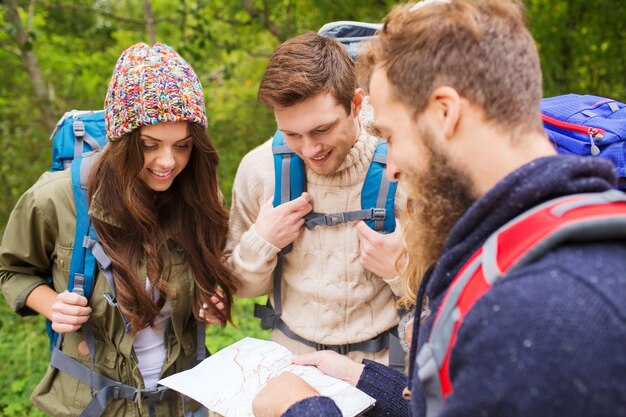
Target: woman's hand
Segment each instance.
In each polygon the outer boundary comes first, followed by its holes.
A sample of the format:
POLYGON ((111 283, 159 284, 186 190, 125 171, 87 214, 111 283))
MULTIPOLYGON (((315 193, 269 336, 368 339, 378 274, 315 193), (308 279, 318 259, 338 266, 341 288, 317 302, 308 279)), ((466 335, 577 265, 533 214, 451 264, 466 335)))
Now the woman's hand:
MULTIPOLYGON (((212 311, 209 307, 207 303, 204 303, 202 307, 199 311, 200 318, 205 320, 206 324, 221 324, 221 319, 216 315, 212 311)), ((219 296, 215 295, 210 298, 210 300, 216 310, 223 311, 225 307, 219 296)), ((218 293, 219 291, 222 295, 221 290, 218 289, 218 293)))
POLYGON ((61 293, 57 294, 56 298, 51 307, 51 314, 50 319, 52 323, 52 329, 58 333, 66 333, 78 330, 87 321, 92 310, 87 304, 88 302, 87 298, 78 294, 66 291, 61 293))

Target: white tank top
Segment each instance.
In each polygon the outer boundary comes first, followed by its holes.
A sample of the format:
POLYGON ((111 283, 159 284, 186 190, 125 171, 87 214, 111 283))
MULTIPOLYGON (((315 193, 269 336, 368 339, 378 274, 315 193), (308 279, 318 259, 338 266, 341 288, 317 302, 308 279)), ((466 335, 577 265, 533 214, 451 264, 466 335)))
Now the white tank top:
MULTIPOLYGON (((156 389, 156 388, 167 353, 164 341, 164 333, 169 323, 171 315, 171 305, 168 298, 156 319, 153 327, 147 327, 137 332, 134 337, 133 346, 138 359, 138 365, 144 381, 145 388, 150 389, 156 389)), ((150 291, 150 281, 146 278, 146 290, 150 291)), ((155 301, 158 300, 158 289, 155 294, 155 301)))

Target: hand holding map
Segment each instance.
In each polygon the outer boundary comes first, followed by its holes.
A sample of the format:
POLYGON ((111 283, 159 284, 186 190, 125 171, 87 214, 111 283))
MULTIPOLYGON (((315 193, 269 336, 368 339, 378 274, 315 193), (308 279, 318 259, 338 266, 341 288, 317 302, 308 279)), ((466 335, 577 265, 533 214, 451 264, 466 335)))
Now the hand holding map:
POLYGON ((350 417, 358 415, 374 405, 374 399, 346 382, 323 373, 313 366, 294 365, 290 362, 292 354, 278 343, 251 338, 245 338, 221 350, 191 369, 160 380, 159 383, 182 393, 201 403, 209 409, 228 417, 252 417, 252 401, 256 395, 266 384, 268 380, 284 372, 292 372, 302 378, 322 395, 333 399, 344 416, 350 417))

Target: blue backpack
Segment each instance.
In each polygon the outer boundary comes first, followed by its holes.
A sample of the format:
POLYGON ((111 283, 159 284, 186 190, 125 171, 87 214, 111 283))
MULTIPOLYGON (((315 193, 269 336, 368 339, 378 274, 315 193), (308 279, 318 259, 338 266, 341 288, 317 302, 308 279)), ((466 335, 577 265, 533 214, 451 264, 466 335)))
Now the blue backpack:
POLYGON ((68 168, 72 160, 89 151, 100 151, 106 144, 106 133, 103 110, 97 111, 83 111, 73 110, 64 114, 57 124, 50 137, 52 144, 52 160, 51 171, 58 171, 68 168))
MULTIPOLYGON (((50 137, 52 144, 52 163, 50 168, 52 172, 70 168, 73 193, 77 215, 75 241, 87 244, 91 241, 96 242, 97 238, 93 229, 88 213, 87 191, 85 186, 88 174, 95 156, 91 156, 83 163, 83 155, 100 150, 106 145, 106 132, 104 118, 104 111, 84 111, 72 110, 64 114, 57 124, 50 137)), ((79 293, 87 298, 91 296, 93 289, 93 281, 96 270, 96 259, 92 251, 82 245, 75 244, 70 265, 70 271, 68 281, 68 291, 79 293)), ((54 348, 58 341, 58 334, 52 330, 51 324, 48 320, 46 328, 50 339, 50 349, 54 348)), ((102 262, 106 265, 107 261, 103 258, 102 262)))
POLYGON ((555 146, 559 153, 605 158, 611 161, 615 166, 619 179, 618 187, 622 190, 626 189, 626 104, 607 98, 589 95, 568 94, 549 98, 544 98, 541 102, 542 119, 546 133, 555 146))
MULTIPOLYGON (((130 323, 118 304, 116 298, 116 290, 110 259, 106 254, 98 239, 88 213, 87 182, 89 173, 101 150, 107 143, 103 111, 78 111, 74 110, 65 114, 57 124, 51 136, 52 146, 52 160, 51 171, 70 169, 71 180, 76 211, 76 230, 68 280, 68 291, 77 293, 89 299, 92 295, 97 268, 101 271, 107 281, 110 290, 102 294, 110 305, 116 309, 122 318, 126 332, 130 332, 130 323)), ((91 366, 86 366, 61 351, 62 336, 52 330, 51 323, 47 320, 46 329, 50 338, 51 356, 51 366, 90 386, 94 397, 80 416, 87 417, 97 417, 104 413, 109 399, 116 398, 125 398, 135 402, 150 399, 160 402, 169 389, 159 385, 156 390, 149 391, 120 383, 94 372, 96 341, 90 321, 80 326, 89 350, 91 366)), ((205 324, 198 321, 197 337, 196 364, 206 358, 205 337, 205 324)))

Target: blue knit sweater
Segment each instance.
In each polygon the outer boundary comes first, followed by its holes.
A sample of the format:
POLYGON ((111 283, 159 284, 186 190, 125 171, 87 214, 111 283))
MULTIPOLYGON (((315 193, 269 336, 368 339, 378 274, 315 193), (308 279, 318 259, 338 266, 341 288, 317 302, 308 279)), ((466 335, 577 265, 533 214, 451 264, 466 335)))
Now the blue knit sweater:
MULTIPOLYGON (((450 375, 454 390, 447 399, 440 417, 538 416, 599 417, 626 416, 626 238, 620 241, 601 241, 563 244, 529 265, 510 273, 476 303, 460 328, 450 362, 450 375)), ((436 312, 446 290, 459 269, 493 232, 512 218, 545 201, 570 194, 604 191, 613 188, 616 180, 611 164, 601 159, 557 156, 538 159, 513 172, 470 207, 453 228, 447 240, 441 257, 433 269, 423 280, 417 300, 426 294, 432 311, 436 312)), ((414 330, 409 383, 412 394, 410 403, 402 401, 401 392, 407 381, 403 375, 373 362, 368 362, 357 386, 377 399, 377 406, 367 414, 374 416, 423 416, 425 412, 415 361, 416 351, 428 339, 435 314, 414 330)), ((296 403, 284 416, 341 416, 336 406, 328 398, 312 398, 296 403)))

